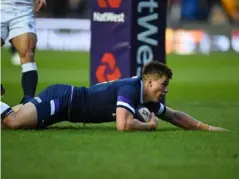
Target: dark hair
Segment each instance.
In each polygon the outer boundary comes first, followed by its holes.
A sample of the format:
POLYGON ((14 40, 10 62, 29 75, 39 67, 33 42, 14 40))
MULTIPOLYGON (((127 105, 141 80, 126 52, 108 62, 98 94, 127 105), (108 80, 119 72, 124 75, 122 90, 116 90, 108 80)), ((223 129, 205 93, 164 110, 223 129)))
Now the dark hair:
POLYGON ((144 77, 145 75, 154 74, 159 75, 160 77, 164 75, 171 79, 172 79, 173 73, 171 69, 165 64, 158 61, 152 61, 148 63, 143 67, 142 76, 144 77))

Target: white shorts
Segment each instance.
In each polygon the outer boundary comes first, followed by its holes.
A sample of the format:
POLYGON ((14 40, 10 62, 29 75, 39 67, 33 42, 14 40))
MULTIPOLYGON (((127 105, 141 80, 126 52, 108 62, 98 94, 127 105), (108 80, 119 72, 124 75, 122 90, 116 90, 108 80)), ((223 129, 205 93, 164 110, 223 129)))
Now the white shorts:
POLYGON ((7 4, 1 4, 1 37, 5 42, 8 37, 8 41, 15 37, 22 34, 27 33, 32 33, 36 34, 35 15, 34 17, 33 9, 32 5, 24 4, 20 4, 11 3, 7 4))

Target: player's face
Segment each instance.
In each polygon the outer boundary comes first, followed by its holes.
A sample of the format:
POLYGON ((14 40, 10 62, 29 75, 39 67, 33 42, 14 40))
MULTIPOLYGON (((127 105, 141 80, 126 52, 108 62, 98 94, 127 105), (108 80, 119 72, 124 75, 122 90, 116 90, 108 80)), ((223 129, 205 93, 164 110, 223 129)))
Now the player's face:
POLYGON ((158 102, 162 96, 166 94, 168 91, 169 78, 167 76, 163 76, 159 78, 153 78, 149 80, 148 87, 148 96, 149 100, 154 102, 158 102))

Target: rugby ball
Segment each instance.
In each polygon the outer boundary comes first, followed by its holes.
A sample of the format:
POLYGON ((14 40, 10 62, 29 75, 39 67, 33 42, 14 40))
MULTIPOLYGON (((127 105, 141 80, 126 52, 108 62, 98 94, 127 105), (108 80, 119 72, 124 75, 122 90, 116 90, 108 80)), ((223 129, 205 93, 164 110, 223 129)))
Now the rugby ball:
POLYGON ((139 105, 136 109, 136 118, 141 121, 144 122, 149 122, 151 118, 151 113, 148 108, 145 107, 140 105, 140 107, 139 105))

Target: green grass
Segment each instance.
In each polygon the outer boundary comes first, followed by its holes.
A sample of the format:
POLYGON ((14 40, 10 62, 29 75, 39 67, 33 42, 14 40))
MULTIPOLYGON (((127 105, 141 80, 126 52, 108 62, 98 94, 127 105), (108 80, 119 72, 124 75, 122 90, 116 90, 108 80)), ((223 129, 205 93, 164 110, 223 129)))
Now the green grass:
MULTIPOLYGON (((212 179, 237 178, 239 165, 239 87, 239 55, 232 53, 217 53, 207 56, 196 55, 188 56, 169 56, 167 61, 175 73, 167 97, 167 103, 170 107, 185 111, 205 122, 231 129, 229 133, 221 133, 186 131, 174 127, 161 121, 157 132, 136 132, 120 133, 116 131, 114 123, 95 125, 88 125, 64 123, 42 131, 10 131, 6 130, 2 131, 2 179, 50 179, 54 178, 61 179, 70 178, 85 179, 102 178, 107 179, 158 178, 197 179, 208 178, 212 179)), ((39 75, 38 92, 49 84, 60 83, 88 86, 89 82, 89 57, 88 53, 58 52, 37 52, 36 58, 38 63, 39 75)), ((11 65, 8 51, 2 50, 2 65, 1 69, 2 81, 8 91, 2 100, 10 104, 15 104, 19 102, 22 96, 20 81, 21 77, 21 68, 11 65)))

